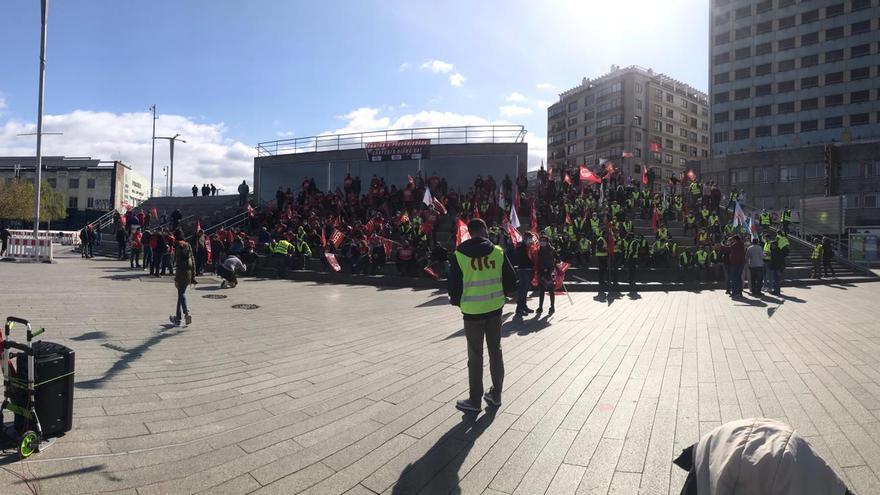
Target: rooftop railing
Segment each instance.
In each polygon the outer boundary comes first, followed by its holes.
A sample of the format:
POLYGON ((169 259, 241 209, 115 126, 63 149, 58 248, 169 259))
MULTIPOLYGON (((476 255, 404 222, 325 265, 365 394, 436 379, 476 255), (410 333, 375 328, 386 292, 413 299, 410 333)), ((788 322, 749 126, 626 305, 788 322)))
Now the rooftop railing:
POLYGON ((395 129, 343 134, 329 134, 262 142, 256 145, 258 156, 268 156, 314 152, 364 149, 367 143, 413 139, 430 139, 432 145, 443 144, 506 143, 523 143, 527 131, 520 125, 485 125, 479 126, 437 127, 404 129, 395 129))

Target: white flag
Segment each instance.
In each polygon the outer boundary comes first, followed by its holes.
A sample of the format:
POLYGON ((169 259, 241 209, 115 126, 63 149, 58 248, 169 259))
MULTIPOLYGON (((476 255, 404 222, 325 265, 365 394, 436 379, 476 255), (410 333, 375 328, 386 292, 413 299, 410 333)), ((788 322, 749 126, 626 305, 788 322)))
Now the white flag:
POLYGON ((423 198, 423 202, 426 206, 430 207, 433 203, 433 198, 430 192, 429 188, 426 187, 425 194, 423 198))
POLYGON ((746 224, 746 216, 743 211, 738 201, 736 201, 735 205, 735 209, 733 219, 733 226, 738 227, 746 224))
POLYGON ((512 205, 509 217, 509 222, 512 227, 516 228, 520 228, 520 222, 518 218, 518 214, 517 214, 515 205, 512 205))

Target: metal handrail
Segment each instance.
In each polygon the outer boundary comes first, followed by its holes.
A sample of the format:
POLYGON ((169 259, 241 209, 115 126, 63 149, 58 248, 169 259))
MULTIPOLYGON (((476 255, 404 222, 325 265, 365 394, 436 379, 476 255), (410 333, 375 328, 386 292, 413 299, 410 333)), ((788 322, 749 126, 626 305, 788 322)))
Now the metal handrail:
POLYGON ((404 129, 394 129, 341 134, 328 134, 313 136, 260 142, 256 146, 258 156, 271 156, 283 154, 360 149, 364 148, 366 143, 410 139, 430 139, 432 144, 510 143, 521 143, 525 139, 526 131, 523 125, 483 125, 477 126, 435 127, 404 129))

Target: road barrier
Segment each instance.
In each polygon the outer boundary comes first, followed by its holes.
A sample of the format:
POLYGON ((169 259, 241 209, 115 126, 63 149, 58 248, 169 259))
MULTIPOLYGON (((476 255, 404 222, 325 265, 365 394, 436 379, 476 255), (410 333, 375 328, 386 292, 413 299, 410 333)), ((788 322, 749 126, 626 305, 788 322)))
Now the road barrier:
MULTIPOLYGON (((42 230, 38 232, 39 239, 51 239, 55 244, 74 246, 78 246, 80 243, 79 231, 64 231, 42 230)), ((24 238, 32 238, 32 230, 9 230, 10 234, 13 236, 24 238)))
POLYGON ((18 261, 27 261, 53 263, 53 244, 51 239, 33 239, 33 237, 28 237, 12 236, 9 240, 8 250, 5 256, 18 261))

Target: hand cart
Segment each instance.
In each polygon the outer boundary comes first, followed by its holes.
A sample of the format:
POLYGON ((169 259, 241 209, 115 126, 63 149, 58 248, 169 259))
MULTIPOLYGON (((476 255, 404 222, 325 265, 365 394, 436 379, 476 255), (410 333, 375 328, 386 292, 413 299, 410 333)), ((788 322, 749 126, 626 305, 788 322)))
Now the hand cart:
POLYGON ((35 361, 32 340, 44 332, 44 327, 34 333, 30 323, 26 320, 10 316, 6 320, 3 337, 0 341, 2 348, 2 362, 0 366, 3 374, 4 398, 0 411, 0 426, 5 427, 3 420, 3 410, 9 410, 15 415, 20 416, 25 419, 25 425, 24 431, 17 430, 14 426, 7 429, 4 433, 17 443, 17 449, 21 458, 26 458, 50 444, 43 439, 42 428, 36 411, 34 391, 35 387, 35 361), (27 374, 26 379, 18 378, 12 365, 11 358, 19 355, 25 355, 27 359, 27 374), (16 323, 27 327, 26 338, 26 343, 22 344, 9 339, 10 334, 16 323), (13 348, 21 352, 12 353, 13 348), (22 396, 25 403, 20 403, 22 396))

